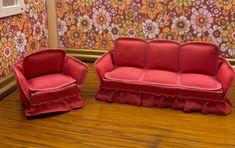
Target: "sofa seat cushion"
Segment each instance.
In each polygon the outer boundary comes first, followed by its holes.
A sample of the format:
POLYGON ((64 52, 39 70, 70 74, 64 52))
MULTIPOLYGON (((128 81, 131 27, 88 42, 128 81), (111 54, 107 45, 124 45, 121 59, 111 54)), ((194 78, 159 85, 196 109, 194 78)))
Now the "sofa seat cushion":
POLYGON ((113 71, 109 72, 106 73, 105 76, 106 79, 118 81, 139 81, 144 73, 144 69, 140 68, 126 67, 117 67, 119 68, 115 68, 113 71))
POLYGON ((222 89, 218 90, 213 90, 215 91, 210 90, 194 89, 183 87, 178 86, 176 87, 170 86, 172 87, 167 87, 162 85, 156 84, 150 84, 144 83, 140 81, 118 81, 106 79, 104 79, 102 86, 103 88, 113 90, 126 90, 132 92, 146 93, 153 94, 161 96, 166 96, 164 97, 171 96, 178 96, 181 98, 193 98, 202 99, 217 100, 221 100, 223 97, 223 93, 222 89))
POLYGON ((184 73, 186 74, 181 74, 180 77, 179 83, 180 87, 185 87, 191 89, 209 90, 217 90, 222 89, 222 87, 220 83, 212 76, 201 74, 196 74, 186 73, 188 74, 184 73))
POLYGON ((175 72, 168 71, 162 70, 146 70, 142 80, 144 82, 142 83, 150 84, 154 84, 171 86, 175 86, 175 87, 177 86, 178 76, 179 74, 175 72))
POLYGON ((50 75, 45 75, 33 78, 29 80, 28 79, 29 90, 32 91, 48 91, 60 88, 67 86, 76 82, 76 80, 71 77, 67 75, 61 74, 48 74, 50 75))

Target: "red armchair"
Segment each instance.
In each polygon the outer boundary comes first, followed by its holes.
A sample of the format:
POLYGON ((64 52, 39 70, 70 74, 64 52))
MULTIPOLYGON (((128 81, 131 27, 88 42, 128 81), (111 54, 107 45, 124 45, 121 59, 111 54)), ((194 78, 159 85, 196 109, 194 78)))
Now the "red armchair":
POLYGON ((13 66, 20 94, 20 99, 23 107, 25 111, 25 116, 33 116, 47 113, 68 111, 73 109, 80 108, 84 105, 80 94, 80 90, 81 86, 85 79, 87 73, 88 67, 86 64, 70 56, 66 55, 64 50, 58 49, 49 49, 34 53, 26 57, 22 60, 18 62, 13 66))
POLYGON ((231 87, 234 76, 234 70, 228 62, 223 58, 219 56, 219 51, 218 47, 212 44, 204 43, 188 43, 182 45, 178 43, 170 41, 164 41, 158 40, 149 42, 139 39, 122 38, 116 41, 114 49, 110 51, 97 60, 94 65, 98 78, 100 81, 100 87, 96 94, 96 98, 103 101, 125 103, 135 105, 149 106, 166 107, 170 107, 174 109, 180 109, 186 112, 199 111, 203 113, 211 113, 221 115, 226 115, 230 113, 232 108, 232 105, 228 98, 228 94, 231 87))

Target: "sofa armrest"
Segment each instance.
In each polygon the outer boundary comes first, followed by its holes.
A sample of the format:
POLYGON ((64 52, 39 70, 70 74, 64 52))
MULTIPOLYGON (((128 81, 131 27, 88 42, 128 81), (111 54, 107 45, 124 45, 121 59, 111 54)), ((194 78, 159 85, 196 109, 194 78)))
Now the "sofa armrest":
POLYGON ((112 54, 113 50, 112 50, 108 52, 103 55, 99 59, 98 58, 94 64, 94 69, 95 67, 96 74, 101 84, 103 80, 103 78, 105 73, 110 71, 113 70, 114 67, 112 58, 112 54))
POLYGON ((30 96, 30 92, 28 88, 28 83, 23 73, 22 62, 23 61, 20 61, 16 63, 16 65, 15 63, 13 67, 16 81, 18 86, 18 88, 20 92, 20 97, 21 101, 24 106, 29 106, 31 103, 30 96))
POLYGON ((224 99, 229 93, 229 89, 230 91, 233 82, 234 76, 234 70, 228 61, 223 58, 220 58, 220 59, 222 63, 220 65, 219 69, 217 73, 216 78, 221 84, 223 88, 224 94, 224 99))
POLYGON ((64 62, 64 68, 63 70, 64 74, 68 75, 75 79, 76 80, 78 85, 82 85, 86 77, 88 70, 88 65, 84 63, 79 60, 72 57, 68 55, 66 55, 64 62))

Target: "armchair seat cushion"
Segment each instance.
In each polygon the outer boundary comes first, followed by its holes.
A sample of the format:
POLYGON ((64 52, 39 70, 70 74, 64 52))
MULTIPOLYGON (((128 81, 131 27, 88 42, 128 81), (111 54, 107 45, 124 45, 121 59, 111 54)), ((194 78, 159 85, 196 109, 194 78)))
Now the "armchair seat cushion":
POLYGON ((168 71, 162 70, 146 70, 146 71, 142 80, 144 82, 142 83, 151 84, 149 85, 154 84, 168 86, 172 86, 176 87, 177 86, 178 76, 179 74, 175 72, 168 71))
POLYGON ((111 80, 117 80, 124 81, 122 80, 129 81, 139 81, 144 73, 144 69, 140 68, 128 67, 119 67, 117 68, 112 71, 108 72, 105 74, 105 78, 111 80))
POLYGON ((32 91, 48 91, 58 89, 67 86, 76 82, 76 80, 71 77, 67 75, 56 73, 58 74, 53 74, 45 75, 33 78, 29 80, 28 79, 29 90, 32 91))
POLYGON ((186 74, 181 74, 180 77, 179 85, 182 87, 184 87, 190 89, 209 90, 218 90, 222 89, 222 87, 220 83, 212 76, 207 75, 203 74, 196 74, 188 73, 186 74))

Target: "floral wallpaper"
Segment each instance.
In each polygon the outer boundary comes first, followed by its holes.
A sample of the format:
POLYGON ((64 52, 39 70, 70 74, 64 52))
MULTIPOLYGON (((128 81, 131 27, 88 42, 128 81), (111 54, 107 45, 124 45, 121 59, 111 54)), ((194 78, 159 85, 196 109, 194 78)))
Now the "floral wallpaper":
POLYGON ((48 35, 47 26, 47 22, 46 5, 44 0, 25 0, 26 8, 26 12, 22 14, 14 16, 4 17, 6 18, 0 18, 0 79, 12 73, 12 65, 27 55, 31 53, 39 50, 43 48, 47 47, 47 41, 48 35))
POLYGON ((102 50, 108 50, 112 48, 114 40, 120 37, 137 37, 149 40, 158 39, 163 39, 174 40, 179 42, 200 41, 213 43, 219 46, 222 54, 224 57, 235 58, 235 0, 57 0, 58 29, 59 41, 59 47, 76 48, 90 48, 102 50))

